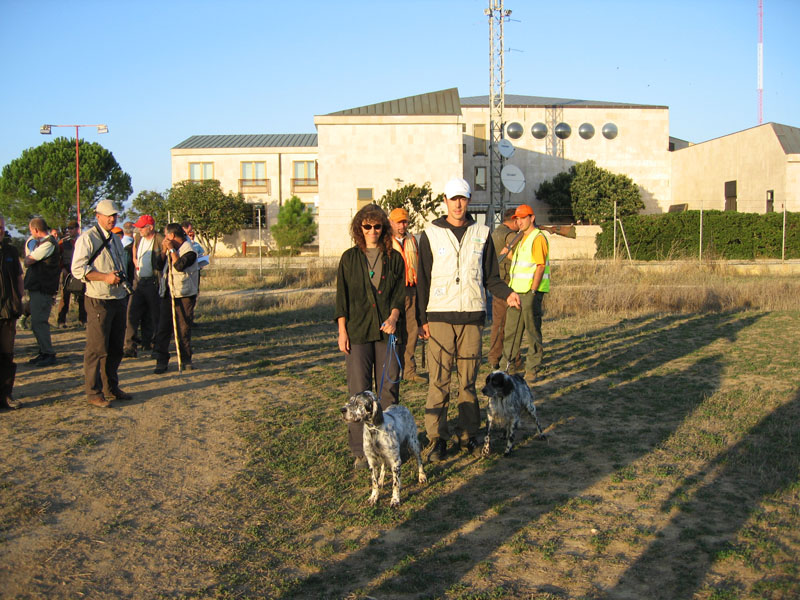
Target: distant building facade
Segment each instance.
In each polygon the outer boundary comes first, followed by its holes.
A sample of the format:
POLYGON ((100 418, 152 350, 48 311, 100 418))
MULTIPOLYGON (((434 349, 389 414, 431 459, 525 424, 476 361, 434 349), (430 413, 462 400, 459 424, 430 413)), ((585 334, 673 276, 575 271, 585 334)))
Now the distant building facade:
MULTIPOLYGON (((430 183, 435 195, 441 192, 446 181, 455 176, 465 177, 474 189, 472 206, 480 213, 489 203, 489 97, 483 96, 461 98, 455 88, 314 116, 317 134, 193 136, 172 149, 172 180, 217 178, 225 190, 241 191, 249 203, 264 205, 265 228, 274 223, 281 203, 294 194, 314 208, 319 228, 319 254, 333 257, 352 245, 347 228, 352 217, 362 205, 378 200, 386 191, 405 185, 430 183)), ((627 175, 639 186, 647 213, 667 212, 672 204, 685 204, 690 208, 724 208, 759 213, 772 209, 800 210, 800 129, 773 123, 697 145, 669 136, 669 107, 540 97, 505 95, 504 134, 516 151, 506 162, 521 168, 527 183, 522 193, 510 195, 509 204, 530 203, 545 222, 559 218, 534 196, 539 184, 589 158, 605 169, 627 175), (766 203, 771 190, 772 205, 766 203)), ((253 236, 245 232, 225 240, 228 250, 253 236)))

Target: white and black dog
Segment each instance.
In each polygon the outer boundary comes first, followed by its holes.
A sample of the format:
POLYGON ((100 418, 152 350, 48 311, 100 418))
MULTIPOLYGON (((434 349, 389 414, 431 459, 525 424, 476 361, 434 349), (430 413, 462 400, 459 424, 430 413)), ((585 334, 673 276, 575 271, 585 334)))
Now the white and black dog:
POLYGON ((371 471, 372 491, 369 500, 370 505, 375 505, 378 499, 379 490, 383 485, 386 466, 392 471, 393 486, 390 506, 397 507, 400 503, 400 477, 402 458, 409 456, 409 452, 415 456, 418 467, 418 479, 420 484, 427 483, 427 478, 424 472, 416 424, 409 410, 404 406, 395 404, 383 411, 380 403, 373 392, 365 391, 351 397, 341 410, 346 422, 363 422, 363 448, 371 471), (378 465, 381 471, 378 476, 378 465))
POLYGON ((521 375, 510 375, 503 371, 497 370, 488 375, 481 393, 489 397, 487 409, 487 431, 482 452, 483 456, 488 456, 490 452, 490 435, 493 428, 497 429, 505 427, 507 442, 504 455, 508 456, 513 448, 515 431, 519 425, 522 411, 526 410, 534 419, 539 435, 542 439, 546 439, 537 417, 532 393, 521 375))

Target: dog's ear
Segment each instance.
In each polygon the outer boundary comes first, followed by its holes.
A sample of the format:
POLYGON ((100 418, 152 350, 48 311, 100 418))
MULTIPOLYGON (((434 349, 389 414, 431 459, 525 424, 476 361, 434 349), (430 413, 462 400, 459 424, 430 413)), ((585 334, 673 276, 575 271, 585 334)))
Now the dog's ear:
POLYGON ((514 382, 512 378, 506 375, 503 378, 502 387, 504 396, 509 396, 513 392, 514 388, 514 382))
POLYGON ((372 400, 371 419, 372 423, 377 426, 382 425, 384 421, 383 414, 383 410, 381 405, 379 401, 373 396, 372 400))

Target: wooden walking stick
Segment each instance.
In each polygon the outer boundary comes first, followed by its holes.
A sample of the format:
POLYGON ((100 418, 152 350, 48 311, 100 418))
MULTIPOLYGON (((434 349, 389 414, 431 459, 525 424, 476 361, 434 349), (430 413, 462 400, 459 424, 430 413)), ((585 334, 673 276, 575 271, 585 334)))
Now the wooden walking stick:
POLYGON ((178 369, 179 375, 182 371, 182 362, 177 325, 175 301, 174 280, 174 273, 173 264, 170 256, 168 254, 169 270, 169 286, 171 303, 172 321, 175 345, 178 364, 178 369))

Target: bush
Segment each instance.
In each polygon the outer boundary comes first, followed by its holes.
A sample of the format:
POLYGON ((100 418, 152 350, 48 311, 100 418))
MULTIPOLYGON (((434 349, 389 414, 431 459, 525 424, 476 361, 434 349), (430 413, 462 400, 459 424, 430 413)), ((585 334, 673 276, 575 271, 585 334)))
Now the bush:
MULTIPOLYGON (((760 258, 781 258, 783 213, 756 214, 715 211, 703 211, 703 255, 727 259, 750 260, 760 258)), ((697 257, 699 252, 699 210, 679 213, 669 213, 657 215, 633 215, 621 219, 633 260, 661 260, 671 258, 697 257)), ((787 213, 786 236, 786 258, 800 258, 800 213, 787 213)), ((613 221, 607 221, 596 240, 598 258, 613 257, 613 221)), ((626 256, 623 238, 618 230, 617 237, 618 255, 626 256)))

